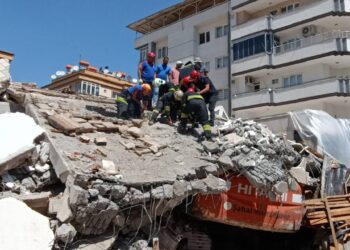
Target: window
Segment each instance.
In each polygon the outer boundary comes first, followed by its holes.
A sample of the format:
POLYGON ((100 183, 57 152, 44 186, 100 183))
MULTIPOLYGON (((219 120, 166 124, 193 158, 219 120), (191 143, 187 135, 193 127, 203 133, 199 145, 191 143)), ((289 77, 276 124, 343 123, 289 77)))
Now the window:
POLYGON ((293 38, 295 39, 291 39, 286 41, 282 43, 283 45, 283 50, 286 51, 292 50, 297 48, 301 47, 301 40, 298 38, 293 38))
POLYGON ((301 84, 303 83, 302 74, 294 74, 296 75, 292 75, 288 77, 284 77, 283 80, 283 87, 289 87, 301 84))
POLYGON ((199 44, 202 44, 210 42, 210 32, 208 31, 209 32, 200 33, 199 36, 199 44))
POLYGON ((293 3, 295 4, 286 5, 288 6, 283 6, 281 9, 281 13, 289 13, 295 11, 298 7, 299 9, 300 4, 298 3, 293 3))
POLYGON ((168 48, 167 47, 163 47, 162 50, 162 57, 168 56, 168 48))
POLYGON ((161 47, 163 48, 159 48, 157 51, 157 58, 160 59, 166 56, 168 56, 168 47, 161 47))
POLYGON ((279 79, 272 79, 272 84, 278 84, 279 83, 279 79))
POLYGON ((81 93, 90 95, 99 96, 100 92, 100 88, 99 85, 86 81, 82 81, 82 88, 81 93))
POLYGON ((118 93, 114 91, 112 93, 112 98, 116 98, 118 93))
POLYGON ((229 89, 221 89, 223 90, 218 90, 218 99, 219 101, 226 100, 229 98, 229 89))
POLYGON ((140 62, 144 61, 144 59, 145 61, 147 56, 148 50, 148 46, 143 46, 145 47, 140 48, 140 62))
POLYGON ((261 53, 271 51, 272 45, 272 35, 268 33, 241 41, 233 44, 233 61, 234 61, 247 57, 261 53))
POLYGON ((218 38, 228 35, 229 31, 229 26, 227 25, 223 26, 216 27, 216 38, 218 38))
POLYGON ((228 57, 226 56, 222 56, 224 57, 220 57, 216 58, 216 69, 224 68, 228 67, 228 57))

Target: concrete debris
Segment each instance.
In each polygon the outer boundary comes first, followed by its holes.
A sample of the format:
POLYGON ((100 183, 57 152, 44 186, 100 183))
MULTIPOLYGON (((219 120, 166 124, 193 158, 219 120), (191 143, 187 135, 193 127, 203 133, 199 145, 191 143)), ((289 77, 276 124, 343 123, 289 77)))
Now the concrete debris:
POLYGON ((84 143, 89 143, 90 142, 90 138, 89 137, 85 135, 81 135, 79 138, 80 141, 84 143))
POLYGON ((25 204, 25 203, 14 198, 5 198, 0 200, 0 222, 5 226, 0 227, 0 243, 1 249, 12 250, 22 249, 33 250, 51 250, 54 242, 54 233, 52 232, 48 218, 34 211, 25 204))
POLYGON ((95 138, 94 142, 95 142, 96 145, 101 146, 106 146, 107 144, 107 138, 105 137, 101 137, 99 138, 95 138))
POLYGON ((60 241, 66 244, 72 243, 74 239, 75 235, 76 237, 77 232, 74 227, 70 224, 63 224, 57 228, 55 236, 56 236, 56 240, 60 241))
POLYGON ((138 138, 142 137, 143 135, 143 133, 141 129, 137 127, 132 127, 128 129, 127 132, 133 136, 133 137, 138 138))
POLYGON ((119 171, 116 167, 113 161, 106 160, 102 160, 102 170, 106 172, 107 174, 112 175, 116 175, 120 172, 119 171))
MULTIPOLYGON (((55 198, 47 199, 49 214, 59 221, 55 224, 57 240, 64 244, 71 244, 78 233, 82 238, 89 237, 89 244, 83 241, 75 246, 79 249, 97 249, 110 249, 118 237, 118 232, 122 232, 124 238, 127 233, 142 230, 143 226, 156 225, 159 217, 169 215, 175 206, 197 194, 217 194, 228 191, 229 187, 224 179, 219 177, 235 174, 244 176, 255 187, 274 197, 298 188, 297 183, 308 184, 310 172, 320 168, 320 162, 310 155, 308 159, 302 158, 286 140, 273 134, 264 126, 253 121, 231 120, 230 128, 220 132, 216 140, 199 142, 191 136, 178 134, 175 127, 157 123, 152 126, 142 120, 125 121, 115 118, 115 103, 75 95, 67 96, 48 91, 30 93, 11 87, 13 94, 24 95, 26 111, 47 131, 45 142, 30 141, 28 151, 23 159, 31 158, 30 162, 14 161, 10 168, 6 167, 0 174, 6 190, 23 194, 40 191, 58 181, 56 174, 65 185, 64 193, 55 198), (111 227, 115 229, 114 233, 105 238, 111 227), (89 143, 90 139, 94 138, 94 143, 89 143)), ((148 242, 134 237, 127 249, 149 249, 148 242)))

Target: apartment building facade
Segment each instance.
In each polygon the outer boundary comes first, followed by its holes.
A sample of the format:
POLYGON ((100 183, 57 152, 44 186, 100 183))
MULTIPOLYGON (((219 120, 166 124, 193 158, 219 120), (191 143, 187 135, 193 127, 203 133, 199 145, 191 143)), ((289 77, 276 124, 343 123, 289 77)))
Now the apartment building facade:
POLYGON ((143 35, 135 40, 135 48, 140 50, 140 59, 143 59, 147 51, 158 51, 157 63, 161 63, 161 56, 167 53, 173 65, 176 60, 191 60, 198 55, 203 61, 208 62, 210 70, 209 75, 220 90, 222 103, 227 105, 229 98, 228 90, 231 86, 233 114, 237 117, 259 119, 266 122, 279 120, 280 128, 287 126, 286 113, 290 111, 301 110, 308 108, 324 110, 335 117, 350 118, 349 100, 350 50, 350 0, 233 0, 229 1, 201 0, 187 0, 128 26, 143 35), (229 33, 231 39, 226 39, 229 33))
POLYGON ((309 108, 323 110, 335 117, 344 118, 350 118, 349 104, 350 100, 349 84, 350 66, 350 1, 337 0, 271 1, 261 0, 257 1, 231 1, 232 14, 235 18, 232 24, 231 39, 233 53, 232 62, 232 71, 233 93, 232 104, 235 115, 244 118, 259 118, 263 121, 279 121, 280 130, 288 124, 286 112, 301 110, 309 108))
POLYGON ((195 57, 200 57, 209 72, 210 77, 213 81, 219 90, 220 103, 224 104, 226 108, 229 96, 228 87, 228 69, 230 65, 228 55, 228 36, 229 32, 228 19, 228 14, 230 7, 230 1, 226 0, 205 0, 199 1, 187 0, 131 24, 127 27, 137 32, 140 36, 135 41, 135 48, 140 51, 140 61, 145 59, 147 52, 151 51, 156 52, 156 63, 161 65, 163 56, 168 56, 170 60, 170 66, 175 67, 176 61, 180 60, 184 62, 193 61, 195 57))

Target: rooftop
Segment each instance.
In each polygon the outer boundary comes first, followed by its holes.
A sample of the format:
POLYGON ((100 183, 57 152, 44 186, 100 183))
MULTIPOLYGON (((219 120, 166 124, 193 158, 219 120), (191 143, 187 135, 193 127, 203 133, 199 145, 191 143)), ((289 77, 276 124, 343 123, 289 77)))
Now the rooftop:
POLYGON ((158 29, 184 19, 197 13, 227 2, 227 0, 184 0, 184 1, 175 5, 169 7, 165 9, 151 15, 141 19, 133 23, 128 25, 127 27, 133 30, 142 34, 146 34, 154 31, 158 29))

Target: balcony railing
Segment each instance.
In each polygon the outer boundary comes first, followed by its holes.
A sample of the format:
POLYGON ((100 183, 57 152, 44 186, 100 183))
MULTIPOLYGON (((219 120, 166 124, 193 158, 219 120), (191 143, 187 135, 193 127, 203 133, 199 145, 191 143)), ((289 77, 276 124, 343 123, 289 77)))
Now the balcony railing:
POLYGON ((264 104, 268 106, 280 103, 283 103, 295 100, 320 96, 335 93, 350 95, 349 85, 350 79, 347 75, 347 77, 330 77, 301 83, 301 84, 286 87, 261 89, 260 91, 254 92, 248 92, 244 93, 236 94, 232 96, 233 100, 233 104, 234 108, 241 108, 264 104), (318 91, 315 91, 315 87, 317 87, 318 91))
POLYGON ((274 53, 277 54, 283 53, 302 48, 316 44, 320 44, 321 43, 339 38, 350 38, 350 31, 343 31, 337 30, 339 31, 331 31, 319 34, 302 39, 295 39, 295 40, 291 42, 283 43, 282 45, 276 46, 274 48, 274 53))

